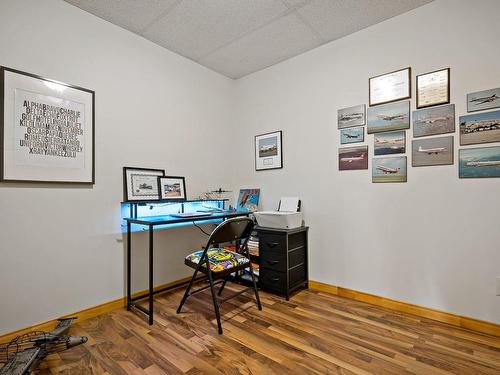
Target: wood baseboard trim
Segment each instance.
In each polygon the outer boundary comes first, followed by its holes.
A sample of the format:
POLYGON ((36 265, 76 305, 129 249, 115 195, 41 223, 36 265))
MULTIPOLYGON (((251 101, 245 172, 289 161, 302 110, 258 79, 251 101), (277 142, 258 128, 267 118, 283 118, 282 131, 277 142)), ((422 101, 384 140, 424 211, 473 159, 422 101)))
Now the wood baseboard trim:
MULTIPOLYGON (((126 297, 117 299, 82 310, 68 314, 58 318, 76 317, 78 322, 84 321, 126 306, 126 297)), ((52 319, 47 321, 17 330, 6 334, 0 335, 0 343, 5 343, 20 335, 33 331, 50 331, 57 325, 57 319, 52 319)), ((191 278, 191 277, 181 279, 161 285, 154 288, 155 291, 165 288, 172 288, 181 287, 187 284, 191 278)), ((149 290, 143 290, 132 294, 132 298, 147 294, 149 290)), ((165 291, 166 294, 169 291, 165 291)))
POLYGON ((400 312, 407 313, 445 323, 477 332, 488 334, 500 337, 500 325, 495 323, 458 315, 434 309, 371 294, 329 284, 316 281, 309 281, 309 288, 339 296, 383 307, 400 312))

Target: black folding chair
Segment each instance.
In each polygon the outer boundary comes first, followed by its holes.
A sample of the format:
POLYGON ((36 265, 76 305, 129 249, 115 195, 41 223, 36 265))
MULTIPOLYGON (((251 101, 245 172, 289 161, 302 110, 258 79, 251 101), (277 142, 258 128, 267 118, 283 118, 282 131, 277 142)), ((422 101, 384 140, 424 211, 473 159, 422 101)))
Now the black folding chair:
POLYGON ((189 255, 185 258, 185 264, 195 269, 194 273, 186 290, 178 308, 176 313, 180 313, 182 308, 188 297, 204 290, 210 287, 218 326, 218 333, 222 335, 222 328, 219 308, 222 303, 247 291, 250 287, 246 288, 227 297, 219 299, 213 286, 222 283, 222 284, 217 294, 220 296, 231 274, 246 269, 250 270, 258 310, 262 310, 255 278, 253 271, 248 248, 247 243, 254 226, 254 222, 250 219, 246 217, 236 217, 238 218, 228 219, 217 226, 211 234, 204 249, 193 253, 189 255), (193 291, 190 291, 199 271, 207 276, 209 285, 205 286, 193 291), (239 250, 242 254, 218 247, 223 244, 235 241, 239 250))

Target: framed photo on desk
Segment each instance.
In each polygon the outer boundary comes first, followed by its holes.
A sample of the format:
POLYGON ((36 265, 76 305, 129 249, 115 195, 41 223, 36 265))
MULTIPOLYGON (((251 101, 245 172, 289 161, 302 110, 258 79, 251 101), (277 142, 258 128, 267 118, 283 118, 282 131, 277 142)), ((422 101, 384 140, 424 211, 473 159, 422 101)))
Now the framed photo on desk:
POLYGON ((124 201, 130 202, 134 201, 155 200, 160 199, 158 185, 158 177, 163 177, 165 174, 165 170, 160 169, 136 168, 132 167, 123 167, 124 189, 124 201))
POLYGON ((186 191, 185 178, 178 176, 166 176, 162 177, 157 177, 158 185, 159 196, 161 200, 173 200, 182 201, 186 200, 186 191))

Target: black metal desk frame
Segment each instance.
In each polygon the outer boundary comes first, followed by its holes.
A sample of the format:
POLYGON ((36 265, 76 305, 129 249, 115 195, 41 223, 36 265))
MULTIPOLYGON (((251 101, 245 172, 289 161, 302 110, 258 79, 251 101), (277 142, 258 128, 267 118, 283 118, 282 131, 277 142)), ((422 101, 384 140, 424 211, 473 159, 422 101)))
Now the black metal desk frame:
MULTIPOLYGON (((154 295, 179 287, 182 284, 176 285, 171 285, 160 289, 154 290, 153 279, 154 255, 154 238, 153 234, 155 226, 183 223, 192 223, 218 219, 226 219, 241 216, 248 216, 248 212, 228 211, 221 213, 215 213, 211 216, 197 217, 187 217, 181 218, 168 215, 164 215, 164 219, 159 219, 159 217, 154 217, 150 219, 146 217, 136 218, 138 217, 123 218, 127 223, 127 303, 126 307, 129 312, 133 307, 147 316, 149 325, 153 325, 153 305, 154 295), (136 297, 132 297, 131 286, 131 254, 132 250, 131 241, 131 228, 132 224, 142 225, 148 228, 149 240, 149 264, 148 268, 149 278, 149 288, 148 293, 136 297), (136 302, 136 301, 145 299, 147 296, 149 305, 147 309, 136 302)), ((134 212, 137 213, 137 207, 134 212)))

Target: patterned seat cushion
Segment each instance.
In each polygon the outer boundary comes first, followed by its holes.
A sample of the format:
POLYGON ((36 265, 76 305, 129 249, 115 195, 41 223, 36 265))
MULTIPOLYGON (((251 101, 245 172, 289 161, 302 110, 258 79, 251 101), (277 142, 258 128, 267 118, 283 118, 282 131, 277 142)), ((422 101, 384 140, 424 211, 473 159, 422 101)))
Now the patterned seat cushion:
MULTIPOLYGON (((221 248, 210 248, 207 253, 209 259, 210 267, 211 272, 219 272, 228 270, 237 266, 242 265, 249 263, 249 260, 244 256, 229 250, 221 248)), ((203 254, 203 250, 201 250, 191 254, 186 257, 185 262, 188 266, 194 267, 198 264, 203 254)), ((202 267, 206 267, 203 264, 202 267)))

